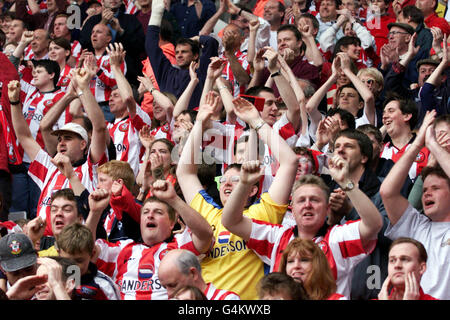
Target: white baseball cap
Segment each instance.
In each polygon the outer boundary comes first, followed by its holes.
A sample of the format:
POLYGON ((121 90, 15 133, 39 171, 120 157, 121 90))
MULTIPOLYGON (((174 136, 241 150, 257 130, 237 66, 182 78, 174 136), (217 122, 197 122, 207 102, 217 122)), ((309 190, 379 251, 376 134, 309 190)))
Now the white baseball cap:
POLYGON ((80 125, 76 123, 70 122, 64 125, 64 126, 57 130, 52 131, 51 135, 56 135, 56 136, 64 132, 69 132, 78 134, 81 138, 87 142, 88 142, 88 134, 86 130, 80 125))

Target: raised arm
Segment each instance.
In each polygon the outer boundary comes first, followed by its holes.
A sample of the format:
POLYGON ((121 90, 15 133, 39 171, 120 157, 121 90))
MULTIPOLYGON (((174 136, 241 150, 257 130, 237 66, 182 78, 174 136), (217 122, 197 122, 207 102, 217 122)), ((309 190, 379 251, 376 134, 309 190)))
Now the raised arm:
POLYGON ((42 149, 32 135, 29 127, 22 113, 22 105, 20 101, 20 93, 21 87, 19 81, 13 80, 8 83, 8 95, 11 107, 11 115, 13 127, 17 138, 22 147, 32 161, 41 149, 42 149))
POLYGON ((260 48, 262 49, 258 50, 253 61, 253 68, 254 68, 252 77, 249 84, 248 83, 247 89, 257 86, 262 82, 263 72, 263 71, 265 67, 265 61, 263 57, 265 50, 264 48, 260 48))
POLYGON ((447 175, 450 176, 450 154, 446 148, 450 139, 448 132, 441 132, 436 135, 435 130, 431 124, 427 129, 426 134, 425 141, 425 145, 430 151, 436 160, 447 175))
POLYGON ((71 103, 76 101, 77 97, 76 91, 74 89, 74 84, 71 82, 68 87, 65 95, 52 106, 45 115, 39 125, 40 129, 45 145, 47 152, 52 156, 56 154, 57 137, 50 134, 53 130, 53 125, 57 122, 61 115, 71 103))
POLYGON ((278 89, 279 90, 280 96, 286 105, 287 109, 287 118, 291 123, 296 133, 300 131, 302 127, 302 124, 300 116, 300 105, 296 97, 295 93, 290 84, 288 80, 283 74, 276 75, 278 71, 286 70, 289 67, 282 57, 273 49, 269 47, 266 47, 267 49, 263 56, 268 59, 268 69, 271 74, 270 78, 273 78, 278 89))
POLYGON ((83 185, 73 169, 71 162, 69 157, 58 152, 51 160, 51 161, 58 169, 69 181, 71 188, 76 196, 80 196, 85 189, 87 188, 83 185))
POLYGON ((207 21, 199 32, 199 35, 210 35, 213 31, 215 26, 222 15, 227 12, 226 0, 219 0, 219 7, 215 14, 207 21))
POLYGON ((323 32, 321 34, 318 40, 322 49, 324 52, 328 51, 333 52, 337 39, 336 40, 336 35, 339 29, 344 25, 347 20, 347 16, 340 14, 336 22, 330 27, 329 27, 323 32))
POLYGON ((250 218, 243 216, 243 211, 247 203, 250 194, 258 181, 259 181, 261 173, 261 168, 258 160, 254 160, 250 161, 243 162, 240 172, 240 180, 229 197, 223 209, 221 220, 224 227, 232 233, 240 237, 247 242, 250 238, 252 227, 252 222, 250 218))
POLYGON ((231 14, 236 14, 241 16, 245 18, 249 22, 258 19, 258 16, 257 16, 250 12, 242 10, 237 6, 230 0, 225 0, 227 1, 228 13, 231 14))
MULTIPOLYGON (((20 61, 20 60, 23 55, 25 48, 33 41, 34 35, 34 31, 32 31, 24 30, 22 34, 21 39, 18 44, 13 53, 13 56, 20 61)), ((17 64, 16 69, 19 68, 17 64)))
POLYGON ((178 182, 183 193, 186 202, 190 203, 198 192, 203 189, 203 187, 197 175, 198 169, 197 165, 202 163, 201 146, 203 131, 211 125, 210 118, 218 104, 219 95, 215 97, 211 94, 207 94, 205 101, 205 104, 200 105, 196 120, 194 125, 185 144, 178 164, 176 173, 178 182))
POLYGON ((124 103, 127 107, 129 114, 130 119, 134 118, 136 114, 136 102, 134 98, 132 89, 123 72, 121 66, 124 61, 126 52, 125 52, 121 43, 115 43, 109 45, 106 49, 108 55, 110 59, 111 70, 113 74, 116 81, 119 93, 124 103))
POLYGON ((227 80, 222 77, 218 77, 216 80, 216 84, 225 110, 227 114, 228 119, 227 120, 233 125, 236 121, 236 116, 234 112, 234 107, 233 100, 234 98, 226 83, 227 80))
POLYGON ((306 109, 306 98, 303 90, 298 82, 297 78, 283 57, 279 55, 279 59, 283 74, 285 75, 289 82, 289 83, 293 90, 300 107, 300 114, 301 128, 300 133, 306 136, 308 125, 307 127, 308 121, 308 117, 306 109))
MULTIPOLYGON (((317 46, 314 35, 313 36, 312 30, 309 25, 304 25, 300 30, 302 37, 302 39, 306 45, 305 56, 309 62, 318 67, 322 67, 324 60, 320 51, 317 46)), ((333 28, 328 28, 331 29, 333 28)))
POLYGON ((438 116, 446 113, 444 101, 438 101, 436 95, 434 94, 434 90, 441 85, 441 75, 448 71, 449 63, 449 57, 450 51, 446 44, 446 36, 443 43, 444 45, 442 51, 442 60, 423 85, 419 92, 422 110, 431 110, 435 109, 438 116))
MULTIPOLYGON (((89 210, 90 208, 89 214, 86 220, 86 227, 90 229, 93 237, 93 241, 95 242, 97 237, 97 227, 100 221, 101 216, 104 210, 108 207, 110 200, 111 194, 105 189, 98 189, 93 191, 93 192, 89 194, 89 210)), ((98 246, 95 247, 99 250, 98 246)))
POLYGON ((136 184, 140 185, 139 193, 136 199, 143 202, 145 198, 144 198, 150 187, 150 184, 154 181, 148 181, 151 177, 151 175, 147 175, 148 168, 150 165, 150 147, 155 139, 153 135, 151 135, 151 129, 149 125, 144 125, 139 132, 139 138, 141 142, 145 149, 144 157, 140 166, 138 174, 136 178, 136 184))
POLYGON ((158 90, 156 88, 153 83, 153 82, 148 76, 144 74, 144 76, 138 76, 138 80, 144 87, 146 91, 147 92, 151 93, 154 99, 153 101, 163 108, 166 112, 166 121, 170 122, 172 115, 174 107, 172 102, 171 101, 168 97, 158 90))
POLYGON ((434 110, 426 113, 423 122, 415 139, 411 145, 394 165, 380 187, 380 194, 391 224, 395 225, 401 217, 409 205, 408 200, 401 195, 401 189, 411 167, 415 160, 418 153, 423 147, 425 143, 425 137, 427 128, 433 123, 436 113, 434 110))
POLYGON ((169 66, 170 64, 169 60, 165 56, 159 46, 159 37, 161 22, 163 17, 164 9, 164 0, 153 0, 152 3, 152 8, 147 30, 145 42, 145 46, 146 52, 154 72, 155 77, 158 82, 162 79, 164 75, 163 72, 164 66, 169 66))
POLYGON ((318 108, 322 100, 326 95, 326 94, 333 84, 335 84, 337 79, 340 68, 340 59, 337 55, 333 61, 332 66, 332 74, 325 82, 314 94, 308 101, 306 104, 306 110, 310 117, 312 121, 314 121, 317 125, 322 120, 322 116, 318 108))
POLYGON ((250 83, 250 77, 249 75, 237 58, 235 54, 235 49, 233 46, 236 36, 232 30, 225 30, 223 35, 222 42, 224 49, 224 55, 227 59, 235 79, 241 86, 250 83))
POLYGON ((255 106, 248 101, 242 98, 236 98, 234 101, 236 115, 248 124, 251 128, 256 130, 260 139, 267 145, 280 165, 273 181, 268 191, 271 198, 275 203, 283 205, 287 203, 290 195, 291 189, 295 179, 295 175, 298 165, 298 161, 296 155, 283 138, 266 123, 262 119, 255 106))
POLYGON ((187 110, 193 93, 195 89, 199 82, 198 76, 197 75, 196 70, 198 67, 198 63, 193 61, 192 61, 189 67, 190 81, 185 89, 181 95, 178 99, 173 109, 173 118, 176 118, 182 111, 187 110))
MULTIPOLYGON (((106 129, 106 122, 102 111, 91 91, 89 85, 90 81, 95 74, 96 69, 96 65, 92 67, 77 69, 72 80, 75 82, 77 90, 79 90, 78 95, 92 124, 92 133, 90 147, 90 157, 93 163, 98 163, 101 159, 105 151, 107 143, 107 138, 109 138, 109 134, 106 129)), ((91 61, 90 65, 92 65, 91 61)))
POLYGON ((346 53, 341 52, 337 54, 340 56, 342 70, 352 83, 363 99, 364 101, 364 113, 371 124, 375 126, 375 120, 376 116, 375 111, 375 99, 372 93, 368 87, 351 71, 350 64, 350 59, 346 53))
MULTIPOLYGON (((377 233, 381 230, 383 223, 381 214, 371 200, 359 188, 357 183, 353 182, 355 186, 350 190, 346 190, 346 194, 361 218, 361 221, 359 225, 359 231, 362 243, 365 250, 367 253, 373 249, 373 240, 377 240, 377 233)), ((350 179, 349 165, 347 160, 345 160, 336 154, 333 158, 329 159, 329 171, 334 180, 344 189, 351 180, 350 179)))
POLYGON ((35 14, 40 12, 40 8, 38 4, 35 0, 27 0, 27 4, 31 12, 31 14, 35 14))
POLYGON ((211 246, 213 239, 213 234, 212 229, 208 222, 196 211, 192 208, 176 194, 174 187, 171 183, 165 180, 158 180, 153 183, 151 190, 154 195, 161 200, 165 201, 167 203, 179 214, 186 226, 191 230, 192 240, 196 249, 201 253, 206 253, 211 246))
POLYGON ((428 78, 425 83, 429 83, 435 87, 439 86, 438 79, 440 79, 440 75, 449 67, 449 61, 450 49, 448 49, 447 40, 447 35, 444 35, 443 38, 442 59, 438 66, 436 68, 428 78))
POLYGON ((253 66, 253 61, 255 57, 256 53, 256 46, 257 34, 260 23, 258 19, 254 19, 256 20, 249 21, 249 36, 247 52, 247 60, 250 65, 253 66))
POLYGON ((200 105, 204 104, 205 99, 207 95, 213 88, 215 82, 221 75, 226 61, 223 59, 216 57, 211 57, 210 62, 207 69, 206 78, 203 86, 201 99, 200 100, 200 105))

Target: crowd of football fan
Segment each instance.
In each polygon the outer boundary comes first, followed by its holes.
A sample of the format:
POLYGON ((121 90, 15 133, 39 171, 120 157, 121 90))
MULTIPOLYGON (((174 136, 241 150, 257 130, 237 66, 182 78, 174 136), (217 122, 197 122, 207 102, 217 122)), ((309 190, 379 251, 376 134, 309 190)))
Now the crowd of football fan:
POLYGON ((163 299, 226 300, 282 299, 287 300, 450 300, 450 78, 450 11, 446 0, 30 0, 0 0, 1 94, 0 113, 0 300, 159 300, 163 299))

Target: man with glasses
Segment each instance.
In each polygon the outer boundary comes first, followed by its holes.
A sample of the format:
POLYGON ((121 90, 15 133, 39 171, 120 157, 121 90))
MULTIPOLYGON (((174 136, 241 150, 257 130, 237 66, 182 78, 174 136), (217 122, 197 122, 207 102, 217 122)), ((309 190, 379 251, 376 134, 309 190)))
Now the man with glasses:
POLYGON ((387 73, 392 67, 394 70, 403 69, 404 71, 404 75, 401 83, 404 88, 410 88, 411 84, 417 83, 418 77, 418 72, 416 66, 417 61, 427 58, 429 56, 429 52, 427 52, 421 48, 415 46, 416 35, 414 28, 407 24, 394 22, 388 25, 389 30, 388 37, 389 42, 381 48, 380 56, 381 60, 381 69, 385 76, 385 88, 391 88, 387 80, 387 73))
POLYGON ((411 26, 401 23, 392 23, 390 30, 390 40, 389 44, 382 48, 381 63, 381 70, 384 75, 385 83, 386 93, 390 91, 398 93, 404 97, 410 97, 415 103, 419 112, 417 126, 421 124, 425 113, 422 109, 421 101, 419 97, 419 91, 435 66, 434 62, 428 58, 429 52, 419 47, 415 47, 416 34, 411 26), (406 30, 407 34, 404 34, 406 30))
POLYGON ((382 122, 382 105, 385 98, 384 82, 384 78, 382 73, 374 67, 369 68, 365 68, 358 71, 357 76, 369 89, 372 93, 375 99, 375 103, 376 123, 381 124, 382 122))

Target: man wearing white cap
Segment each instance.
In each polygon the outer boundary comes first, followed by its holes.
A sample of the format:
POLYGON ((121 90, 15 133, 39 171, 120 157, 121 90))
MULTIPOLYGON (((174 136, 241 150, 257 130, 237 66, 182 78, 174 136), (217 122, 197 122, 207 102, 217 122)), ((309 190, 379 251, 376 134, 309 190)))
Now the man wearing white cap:
MULTIPOLYGON (((11 112, 15 133, 24 150, 32 160, 28 173, 39 187, 41 191, 36 215, 41 219, 40 224, 46 225, 44 236, 52 236, 50 217, 50 202, 51 196, 54 191, 66 188, 75 188, 80 181, 89 192, 93 191, 97 183, 97 167, 107 161, 106 152, 106 140, 105 127, 93 127, 99 123, 105 123, 105 121, 92 121, 93 126, 91 141, 89 140, 87 131, 79 124, 72 122, 66 124, 51 133, 57 136, 57 154, 52 158, 36 141, 32 136, 19 108, 17 108, 12 104, 11 112)), ((72 80, 76 83, 76 91, 70 93, 69 88, 67 94, 74 94, 78 96, 90 117, 94 115, 102 117, 102 112, 92 112, 96 108, 100 109, 89 88, 89 83, 92 73, 88 70, 78 69, 72 80)), ((20 93, 20 84, 16 81, 11 81, 8 85, 8 94, 10 101, 17 101, 20 93)))

